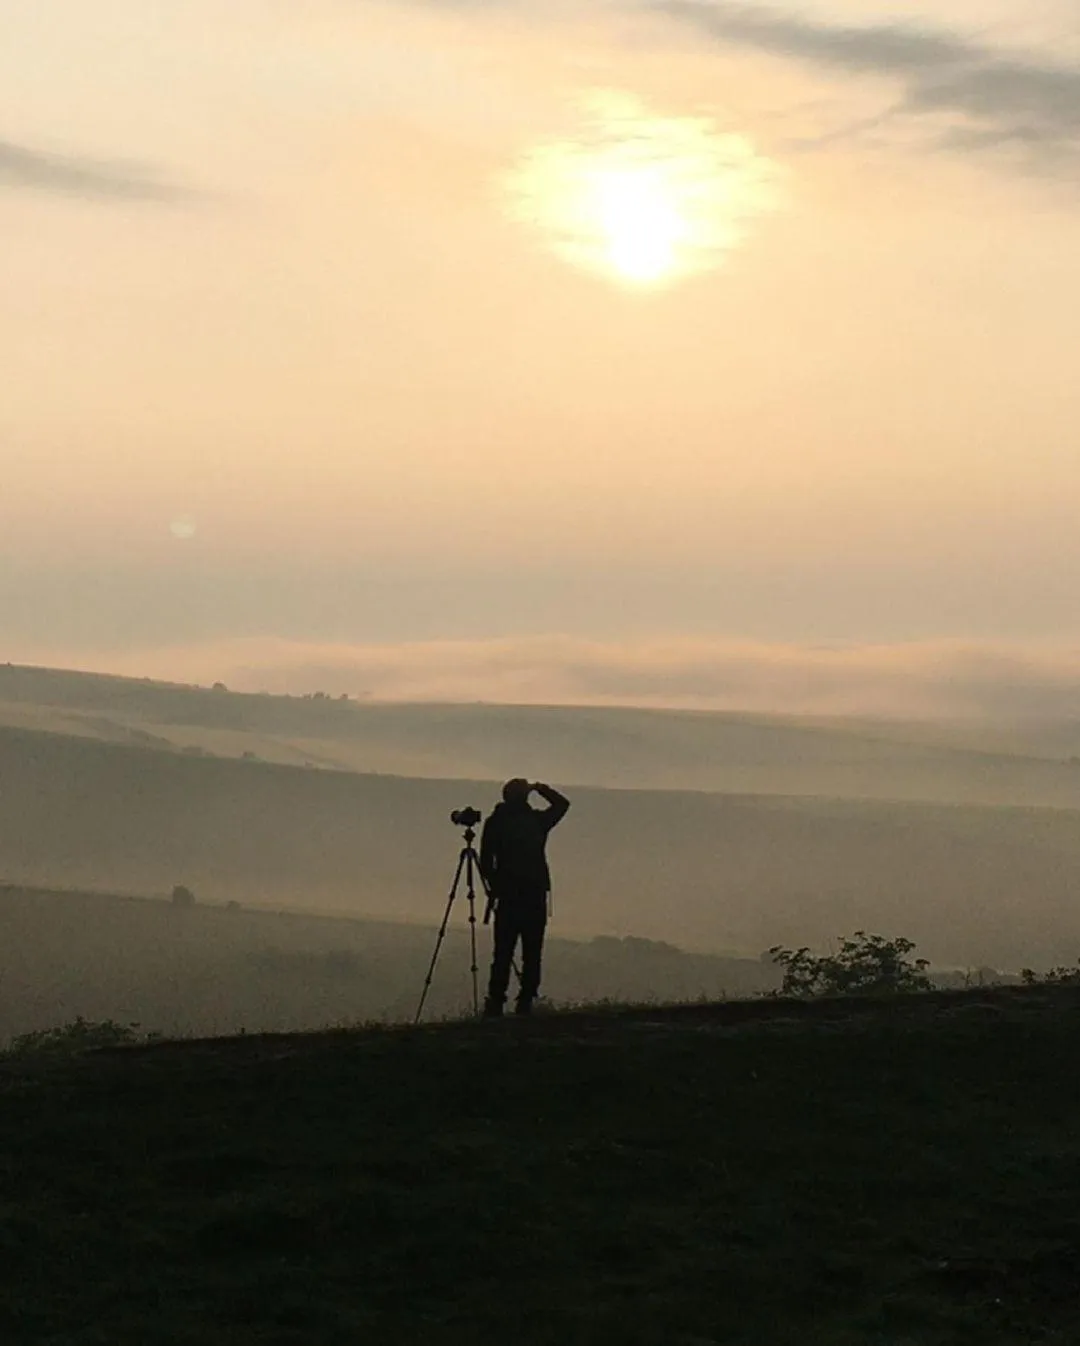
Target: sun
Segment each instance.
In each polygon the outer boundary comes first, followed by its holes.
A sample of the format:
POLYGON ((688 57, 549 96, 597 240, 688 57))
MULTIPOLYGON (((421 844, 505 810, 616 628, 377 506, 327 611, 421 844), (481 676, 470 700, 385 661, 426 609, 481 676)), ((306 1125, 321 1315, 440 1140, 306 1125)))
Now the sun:
POLYGON ((592 91, 580 104, 580 133, 573 138, 542 142, 528 149, 501 182, 509 216, 533 229, 548 249, 570 263, 626 287, 657 288, 718 267, 741 242, 750 221, 776 204, 779 171, 741 137, 720 133, 709 118, 665 117, 654 113, 632 96, 610 91, 592 91))
POLYGON ((680 248, 689 231, 675 201, 657 174, 642 169, 597 170, 592 186, 595 197, 593 205, 596 221, 611 270, 629 283, 645 285, 659 283, 676 272, 680 259, 680 248))

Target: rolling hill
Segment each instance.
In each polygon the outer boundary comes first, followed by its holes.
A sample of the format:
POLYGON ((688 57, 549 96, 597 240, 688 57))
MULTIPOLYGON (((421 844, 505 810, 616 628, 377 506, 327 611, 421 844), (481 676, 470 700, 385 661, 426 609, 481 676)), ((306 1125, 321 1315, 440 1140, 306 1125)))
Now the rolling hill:
MULTIPOLYGON (((857 928, 909 935, 936 964, 1016 966, 1074 960, 1080 950, 1080 829, 1072 812, 699 793, 576 788, 572 815, 552 838, 556 932, 576 936, 632 934, 704 951, 758 954, 773 943, 817 944, 857 928)), ((0 875, 10 883, 153 894, 187 883, 204 899, 432 923, 441 913, 461 837, 447 819, 451 808, 473 802, 486 809, 496 794, 494 783, 364 775, 186 754, 36 731, 0 730, 0 875)))
POLYGON ((0 1332, 7 1346, 289 1346, 381 1342, 404 1346, 468 1346, 509 1336, 521 1346, 705 1346, 827 1346, 1075 1343, 1080 1337, 1075 1268, 1080 1229, 1080 1075, 1076 1073, 1077 989, 1039 990, 804 1004, 772 1001, 626 1013, 555 1015, 519 1023, 176 1042, 72 1056, 39 1052, 0 1062, 0 1152, 7 1157, 2 1231, 6 1274, 0 1287, 0 1332))
POLYGON ((433 779, 491 781, 522 773, 580 786, 1068 808, 1080 810, 1080 766, 1070 760, 1080 749, 1076 726, 931 725, 865 721, 816 721, 731 714, 572 707, 393 705, 310 697, 252 695, 88 674, 0 665, 0 726, 63 733, 105 742, 359 772, 433 779))

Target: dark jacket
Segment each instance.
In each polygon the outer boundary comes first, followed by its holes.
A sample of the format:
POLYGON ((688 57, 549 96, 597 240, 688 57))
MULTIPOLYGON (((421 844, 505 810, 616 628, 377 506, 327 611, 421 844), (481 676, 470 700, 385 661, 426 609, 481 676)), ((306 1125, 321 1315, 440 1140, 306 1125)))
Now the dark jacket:
POLYGON ((543 793, 550 807, 542 810, 533 809, 526 800, 499 803, 484 824, 481 840, 480 865, 483 878, 495 899, 517 896, 546 895, 551 889, 550 874, 546 856, 546 844, 548 835, 570 808, 569 800, 549 787, 543 793))

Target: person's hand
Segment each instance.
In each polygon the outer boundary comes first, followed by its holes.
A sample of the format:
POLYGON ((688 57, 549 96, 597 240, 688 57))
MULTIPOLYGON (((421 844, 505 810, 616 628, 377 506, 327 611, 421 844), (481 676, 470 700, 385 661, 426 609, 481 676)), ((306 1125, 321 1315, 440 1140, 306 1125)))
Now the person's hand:
POLYGON ((530 784, 530 792, 542 792, 546 787, 540 782, 534 782, 530 784))

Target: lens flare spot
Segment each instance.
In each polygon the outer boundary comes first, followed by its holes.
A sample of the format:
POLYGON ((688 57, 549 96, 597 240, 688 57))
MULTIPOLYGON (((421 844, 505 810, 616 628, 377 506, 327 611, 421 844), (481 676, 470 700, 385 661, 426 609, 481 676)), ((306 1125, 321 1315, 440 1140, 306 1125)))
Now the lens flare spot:
POLYGON ((169 525, 169 531, 174 539, 182 541, 192 540, 198 532, 198 525, 193 517, 185 515, 173 519, 169 525))

